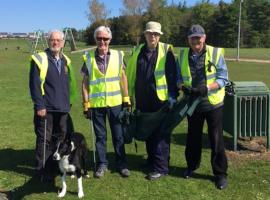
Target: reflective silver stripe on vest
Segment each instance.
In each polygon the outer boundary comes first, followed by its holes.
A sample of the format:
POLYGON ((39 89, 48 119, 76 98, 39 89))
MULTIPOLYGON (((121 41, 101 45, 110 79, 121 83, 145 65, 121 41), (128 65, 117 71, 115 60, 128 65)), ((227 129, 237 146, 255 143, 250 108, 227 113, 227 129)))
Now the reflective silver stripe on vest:
POLYGON ((119 89, 118 91, 110 92, 106 92, 108 93, 104 92, 91 94, 89 94, 89 98, 95 98, 109 96, 115 96, 121 94, 121 92, 119 89))
POLYGON ((118 49, 117 53, 118 51, 119 63, 119 75, 120 77, 121 68, 123 64, 122 60, 122 56, 120 55, 122 55, 120 51, 118 49))
POLYGON ((156 71, 154 72, 155 76, 161 76, 165 75, 165 71, 156 71))
MULTIPOLYGON (((218 48, 214 47, 212 55, 212 58, 211 62, 215 65, 213 66, 216 70, 216 66, 217 56, 218 48)), ((212 79, 216 77, 216 73, 214 73, 212 74, 207 76, 206 78, 207 80, 212 79)))
POLYGON ((158 90, 162 90, 167 89, 167 85, 159 85, 161 86, 157 86, 156 89, 158 90))
POLYGON ((208 93, 208 95, 212 95, 218 93, 219 91, 219 89, 215 89, 217 90, 210 90, 208 93))
POLYGON ((42 56, 41 58, 40 54, 37 53, 35 54, 34 55, 41 64, 42 64, 42 56))
POLYGON ((180 58, 179 63, 181 69, 182 66, 184 53, 184 49, 180 49, 180 56, 179 60, 180 58))
POLYGON ((218 48, 214 47, 212 57, 212 62, 215 66, 216 65, 217 57, 218 48))
POLYGON ((216 77, 216 73, 212 73, 214 74, 207 75, 206 79, 207 77, 207 80, 212 79, 216 77))
POLYGON ((165 56, 167 54, 167 50, 168 44, 166 43, 162 44, 164 45, 165 56))
POLYGON ((186 81, 190 81, 191 79, 191 78, 186 76, 182 76, 182 80, 185 82, 186 81))
POLYGON ((91 59, 90 54, 91 53, 87 52, 85 54, 87 58, 87 62, 86 60, 87 63, 86 63, 88 70, 88 76, 91 77, 91 59))
POLYGON ((108 82, 119 81, 120 79, 120 77, 111 77, 109 78, 100 78, 95 80, 91 80, 90 79, 89 84, 94 85, 96 85, 102 82, 106 82, 104 81, 108 82))

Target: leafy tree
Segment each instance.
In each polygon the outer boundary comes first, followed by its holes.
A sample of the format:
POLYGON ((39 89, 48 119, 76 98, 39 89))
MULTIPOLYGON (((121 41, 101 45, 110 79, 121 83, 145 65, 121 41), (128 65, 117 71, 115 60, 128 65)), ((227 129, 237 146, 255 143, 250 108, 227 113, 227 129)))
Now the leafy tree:
POLYGON ((195 5, 192 9, 192 21, 191 19, 192 24, 199 24, 204 27, 204 28, 207 33, 210 29, 211 20, 213 19, 213 16, 215 12, 216 8, 214 4, 209 3, 209 1, 202 1, 202 3, 198 4, 195 5))
POLYGON ((208 25, 209 27, 209 32, 207 32, 207 43, 217 46, 226 47, 236 47, 237 43, 238 18, 238 8, 234 6, 231 4, 224 3, 223 1, 220 1, 218 7, 218 8, 215 12, 212 17, 213 18, 212 23, 208 25))
POLYGON ((106 8, 104 3, 102 3, 98 0, 89 0, 88 5, 89 12, 88 14, 88 18, 90 23, 95 23, 93 22, 99 21, 106 20, 108 16, 109 11, 106 8))
POLYGON ((143 13, 145 10, 148 4, 147 5, 147 1, 143 0, 123 0, 124 9, 123 7, 122 12, 125 16, 126 14, 126 19, 125 23, 129 28, 127 33, 131 39, 131 43, 135 43, 134 42, 138 45, 140 41, 141 35, 143 28, 142 29, 143 19, 143 13))
MULTIPOLYGON (((98 25, 110 25, 113 35, 112 44, 139 44, 140 41, 144 41, 143 32, 145 25, 148 21, 157 21, 161 23, 164 34, 161 38, 161 41, 171 43, 175 46, 187 46, 187 32, 192 24, 199 24, 203 26, 207 34, 207 43, 215 46, 228 47, 237 47, 239 7, 240 0, 234 0, 230 3, 226 3, 222 0, 217 5, 213 4, 208 0, 200 0, 195 6, 187 7, 186 0, 181 0, 176 3, 173 0, 169 6, 166 0, 123 0, 124 7, 122 10, 122 16, 111 18, 107 20, 108 12, 103 4, 96 0, 89 0, 89 18, 91 25, 86 29, 85 33, 88 44, 94 44, 93 33, 95 29, 98 25)), ((242 4, 241 29, 241 39, 240 41, 241 47, 270 47, 270 0, 245 0, 242 4)))
POLYGON ((108 21, 102 20, 98 21, 96 21, 89 26, 85 31, 85 40, 87 44, 91 45, 95 45, 94 34, 95 29, 99 26, 104 25, 108 25, 108 21))

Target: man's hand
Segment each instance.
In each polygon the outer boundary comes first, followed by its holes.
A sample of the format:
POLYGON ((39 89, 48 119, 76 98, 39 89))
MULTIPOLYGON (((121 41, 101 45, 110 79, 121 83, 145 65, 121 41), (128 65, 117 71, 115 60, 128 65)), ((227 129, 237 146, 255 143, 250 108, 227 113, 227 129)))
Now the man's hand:
POLYGON ((92 109, 91 108, 87 108, 89 109, 83 112, 83 113, 86 119, 92 120, 92 109))
POLYGON ((193 91, 192 92, 192 88, 188 86, 182 85, 181 89, 184 93, 186 95, 191 95, 193 91))
POLYGON ((92 111, 91 107, 90 102, 84 102, 83 105, 83 109, 84 107, 83 113, 86 119, 88 119, 92 120, 92 111))
POLYGON ((131 113, 132 107, 132 103, 131 105, 130 97, 128 96, 124 97, 123 96, 123 100, 122 107, 124 108, 128 108, 128 112, 129 110, 131 113))
POLYGON ((177 101, 176 100, 176 99, 169 97, 168 101, 169 107, 170 111, 171 110, 177 101))
POLYGON ((41 109, 43 110, 37 110, 37 114, 36 112, 37 116, 38 116, 42 118, 45 118, 46 116, 46 109, 41 109))
POLYGON ((194 93, 195 94, 199 95, 203 97, 207 96, 208 92, 208 90, 207 86, 203 84, 204 85, 199 85, 195 88, 192 89, 192 90, 194 93))

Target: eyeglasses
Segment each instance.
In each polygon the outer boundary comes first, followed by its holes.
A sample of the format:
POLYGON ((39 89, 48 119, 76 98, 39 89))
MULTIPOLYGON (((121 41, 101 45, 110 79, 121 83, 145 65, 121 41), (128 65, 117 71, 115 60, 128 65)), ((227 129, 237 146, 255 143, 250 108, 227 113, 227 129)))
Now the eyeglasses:
POLYGON ((60 39, 49 39, 49 41, 54 42, 62 42, 64 40, 60 39))
POLYGON ((95 39, 98 41, 106 41, 110 40, 110 38, 98 37, 95 39))

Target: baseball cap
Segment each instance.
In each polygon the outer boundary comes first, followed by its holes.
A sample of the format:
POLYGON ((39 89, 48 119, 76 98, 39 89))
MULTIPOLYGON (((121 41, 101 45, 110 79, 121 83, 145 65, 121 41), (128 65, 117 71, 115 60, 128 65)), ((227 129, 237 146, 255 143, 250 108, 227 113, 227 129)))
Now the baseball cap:
POLYGON ((205 31, 203 27, 199 25, 192 25, 188 32, 188 38, 195 37, 201 37, 205 36, 205 31))

